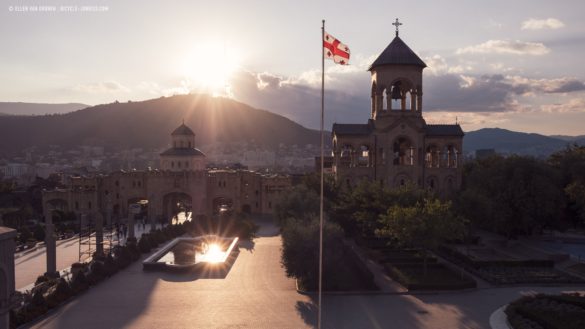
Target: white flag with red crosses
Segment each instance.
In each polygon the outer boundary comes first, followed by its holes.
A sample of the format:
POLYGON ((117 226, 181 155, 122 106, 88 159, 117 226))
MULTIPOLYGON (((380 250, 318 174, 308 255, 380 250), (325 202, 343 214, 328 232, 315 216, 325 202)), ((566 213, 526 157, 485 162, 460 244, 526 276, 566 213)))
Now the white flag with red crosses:
POLYGON ((324 58, 331 59, 337 64, 345 65, 349 64, 350 55, 350 51, 348 47, 337 39, 331 35, 325 32, 324 35, 323 45, 324 47, 324 58))

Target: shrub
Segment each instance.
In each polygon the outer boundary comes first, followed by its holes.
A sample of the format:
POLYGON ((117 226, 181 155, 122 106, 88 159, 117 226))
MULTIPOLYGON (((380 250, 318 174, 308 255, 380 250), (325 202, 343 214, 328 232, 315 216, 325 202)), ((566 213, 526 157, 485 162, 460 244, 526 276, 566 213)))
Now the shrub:
POLYGON ((38 276, 36 280, 34 285, 36 286, 43 283, 48 282, 50 280, 47 276, 43 274, 43 275, 38 276))
POLYGON ((37 224, 34 229, 33 235, 34 237, 37 241, 44 241, 45 239, 45 229, 39 224, 37 224))
POLYGON ((25 244, 29 239, 33 238, 32 234, 28 228, 26 227, 22 227, 22 228, 20 231, 19 238, 18 238, 20 243, 25 244))
POLYGON ((87 277, 88 281, 90 285, 94 285, 98 283, 104 279, 105 277, 105 271, 103 263, 99 261, 92 261, 90 265, 90 271, 87 277))
POLYGON ((152 247, 151 246, 148 236, 149 235, 144 234, 140 239, 138 243, 138 249, 143 253, 148 253, 150 252, 152 247))
POLYGON ((46 313, 48 309, 47 302, 43 296, 42 292, 38 291, 34 293, 32 298, 29 304, 25 308, 26 314, 25 318, 28 320, 26 322, 30 321, 35 318, 46 313))
POLYGON ((128 244, 126 247, 131 257, 131 261, 135 261, 139 259, 140 259, 141 253, 141 252, 137 245, 135 244, 128 244))
POLYGON ((113 258, 115 262, 119 268, 124 268, 128 266, 132 261, 132 256, 130 251, 129 249, 131 248, 124 246, 118 246, 114 251, 114 256, 113 258))
POLYGON ((88 281, 84 272, 85 271, 80 271, 76 274, 74 274, 71 283, 71 288, 73 292, 73 293, 78 294, 88 289, 89 285, 88 281))
POLYGON ((470 277, 453 271, 441 264, 429 264, 426 275, 423 267, 418 264, 396 264, 392 265, 387 263, 384 266, 389 276, 410 290, 449 290, 473 288, 476 287, 476 282, 470 277))
POLYGON ((62 278, 58 280, 57 284, 51 287, 46 294, 46 298, 47 304, 49 308, 54 308, 67 299, 72 296, 72 291, 69 285, 65 279, 62 278))
POLYGON ((105 258, 104 265, 104 274, 109 277, 116 273, 119 269, 118 265, 115 261, 111 254, 110 254, 105 258))

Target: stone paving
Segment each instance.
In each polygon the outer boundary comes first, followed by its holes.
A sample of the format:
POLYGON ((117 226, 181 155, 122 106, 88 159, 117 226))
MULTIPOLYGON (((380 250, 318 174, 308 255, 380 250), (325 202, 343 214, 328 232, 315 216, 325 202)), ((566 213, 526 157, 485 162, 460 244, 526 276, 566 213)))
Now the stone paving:
MULTIPOLYGON (((281 240, 274 229, 263 227, 255 243, 243 243, 240 254, 226 277, 217 279, 199 279, 195 275, 158 272, 143 272, 139 262, 85 293, 32 326, 34 328, 314 328, 316 324, 316 301, 312 297, 296 293, 294 280, 287 278, 280 264, 280 252, 281 240)), ((324 328, 396 328, 400 329, 419 328, 490 328, 489 319, 493 312, 522 294, 538 292, 554 293, 584 289, 577 287, 550 287, 544 288, 522 287, 480 289, 471 291, 435 294, 389 295, 332 295, 324 297, 323 306, 324 328)))

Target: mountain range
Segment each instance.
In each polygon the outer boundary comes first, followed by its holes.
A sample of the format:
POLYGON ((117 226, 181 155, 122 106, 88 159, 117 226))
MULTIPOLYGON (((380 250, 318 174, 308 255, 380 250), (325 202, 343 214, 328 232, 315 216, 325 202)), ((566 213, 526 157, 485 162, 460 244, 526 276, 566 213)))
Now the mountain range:
POLYGON ((110 149, 118 150, 132 148, 156 149, 170 144, 170 133, 183 122, 192 128, 196 134, 196 145, 204 145, 216 142, 230 142, 245 141, 271 148, 277 147, 281 144, 290 145, 297 144, 302 145, 319 143, 319 132, 304 127, 288 119, 264 110, 255 109, 245 104, 226 98, 190 94, 166 97, 137 102, 103 104, 68 113, 38 116, 22 116, 18 115, 0 116, 0 155, 8 156, 32 146, 42 149, 50 145, 59 145, 66 149, 81 145, 103 146, 110 149))
POLYGON ((0 102, 0 115, 34 115, 57 114, 62 114, 67 113, 89 107, 88 105, 77 103, 51 104, 41 103, 8 102, 0 102))
MULTIPOLYGON (((268 148, 277 148, 280 144, 291 145, 319 144, 319 132, 304 127, 282 116, 263 110, 256 109, 231 99, 198 94, 165 97, 137 102, 103 104, 91 107, 81 104, 54 104, 0 103, 0 135, 0 156, 10 156, 32 146, 42 149, 52 145, 59 145, 66 150, 80 145, 102 146, 115 150, 134 148, 153 149, 167 146, 170 140, 169 134, 184 121, 196 132, 196 145, 205 145, 216 142, 229 142, 246 141, 268 148), (29 112, 35 115, 22 115, 29 112)), ((479 130, 467 132, 464 138, 464 153, 471 153, 479 149, 493 149, 499 153, 539 156, 547 156, 574 143, 585 146, 585 136, 545 136, 540 134, 516 132, 498 128, 485 128, 479 130)), ((330 137, 325 140, 330 144, 330 137)))

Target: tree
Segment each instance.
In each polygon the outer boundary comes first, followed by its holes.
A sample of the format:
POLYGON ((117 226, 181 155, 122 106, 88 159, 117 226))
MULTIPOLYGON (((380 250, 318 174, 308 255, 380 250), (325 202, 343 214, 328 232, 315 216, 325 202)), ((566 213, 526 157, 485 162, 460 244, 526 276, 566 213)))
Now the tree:
POLYGON ((558 169, 561 173, 561 186, 570 202, 568 207, 575 213, 578 220, 581 224, 585 223, 585 146, 581 146, 573 145, 562 151, 555 153, 549 158, 549 162, 553 167, 558 169))
MULTIPOLYGON (((380 237, 394 238, 401 246, 413 247, 419 247, 426 251, 436 249, 439 244, 447 240, 460 239, 464 236, 466 221, 460 216, 454 214, 451 208, 451 202, 443 202, 435 198, 425 198, 423 202, 419 202, 413 206, 394 205, 388 209, 387 213, 379 217, 381 228, 376 230, 376 234, 380 237)), ((425 276, 427 271, 426 253, 425 252, 424 269, 425 276)))
POLYGON ((275 215, 280 225, 283 226, 290 219, 309 221, 314 216, 318 216, 319 212, 319 195, 312 190, 301 184, 301 185, 296 186, 290 191, 282 196, 279 201, 275 203, 275 215))
POLYGON ((541 230, 546 227, 553 227, 558 225, 558 219, 562 214, 562 210, 565 203, 563 192, 559 185, 559 172, 542 161, 529 157, 514 156, 507 158, 497 156, 474 162, 466 168, 465 185, 465 190, 460 197, 457 208, 468 218, 480 217, 484 220, 473 220, 486 228, 504 234, 509 238, 513 238, 520 234, 530 234, 541 230), (465 201, 473 201, 477 209, 464 204, 465 201))
MULTIPOLYGON (((311 218, 310 222, 294 220, 289 220, 282 230, 282 239, 283 241, 281 262, 285 269, 288 277, 292 277, 298 279, 306 289, 315 290, 318 286, 319 252, 319 222, 317 218, 311 218)), ((323 276, 329 278, 333 278, 336 272, 336 268, 343 262, 343 242, 342 244, 343 231, 336 223, 326 222, 323 229, 323 276)))
POLYGON ((340 224, 347 236, 355 236, 370 237, 375 236, 375 231, 381 227, 378 218, 381 214, 385 214, 390 206, 394 205, 411 206, 423 200, 430 193, 420 189, 413 185, 409 185, 396 189, 389 189, 376 182, 372 182, 363 180, 357 187, 349 191, 345 191, 335 203, 332 209, 331 216, 332 220, 340 224))

